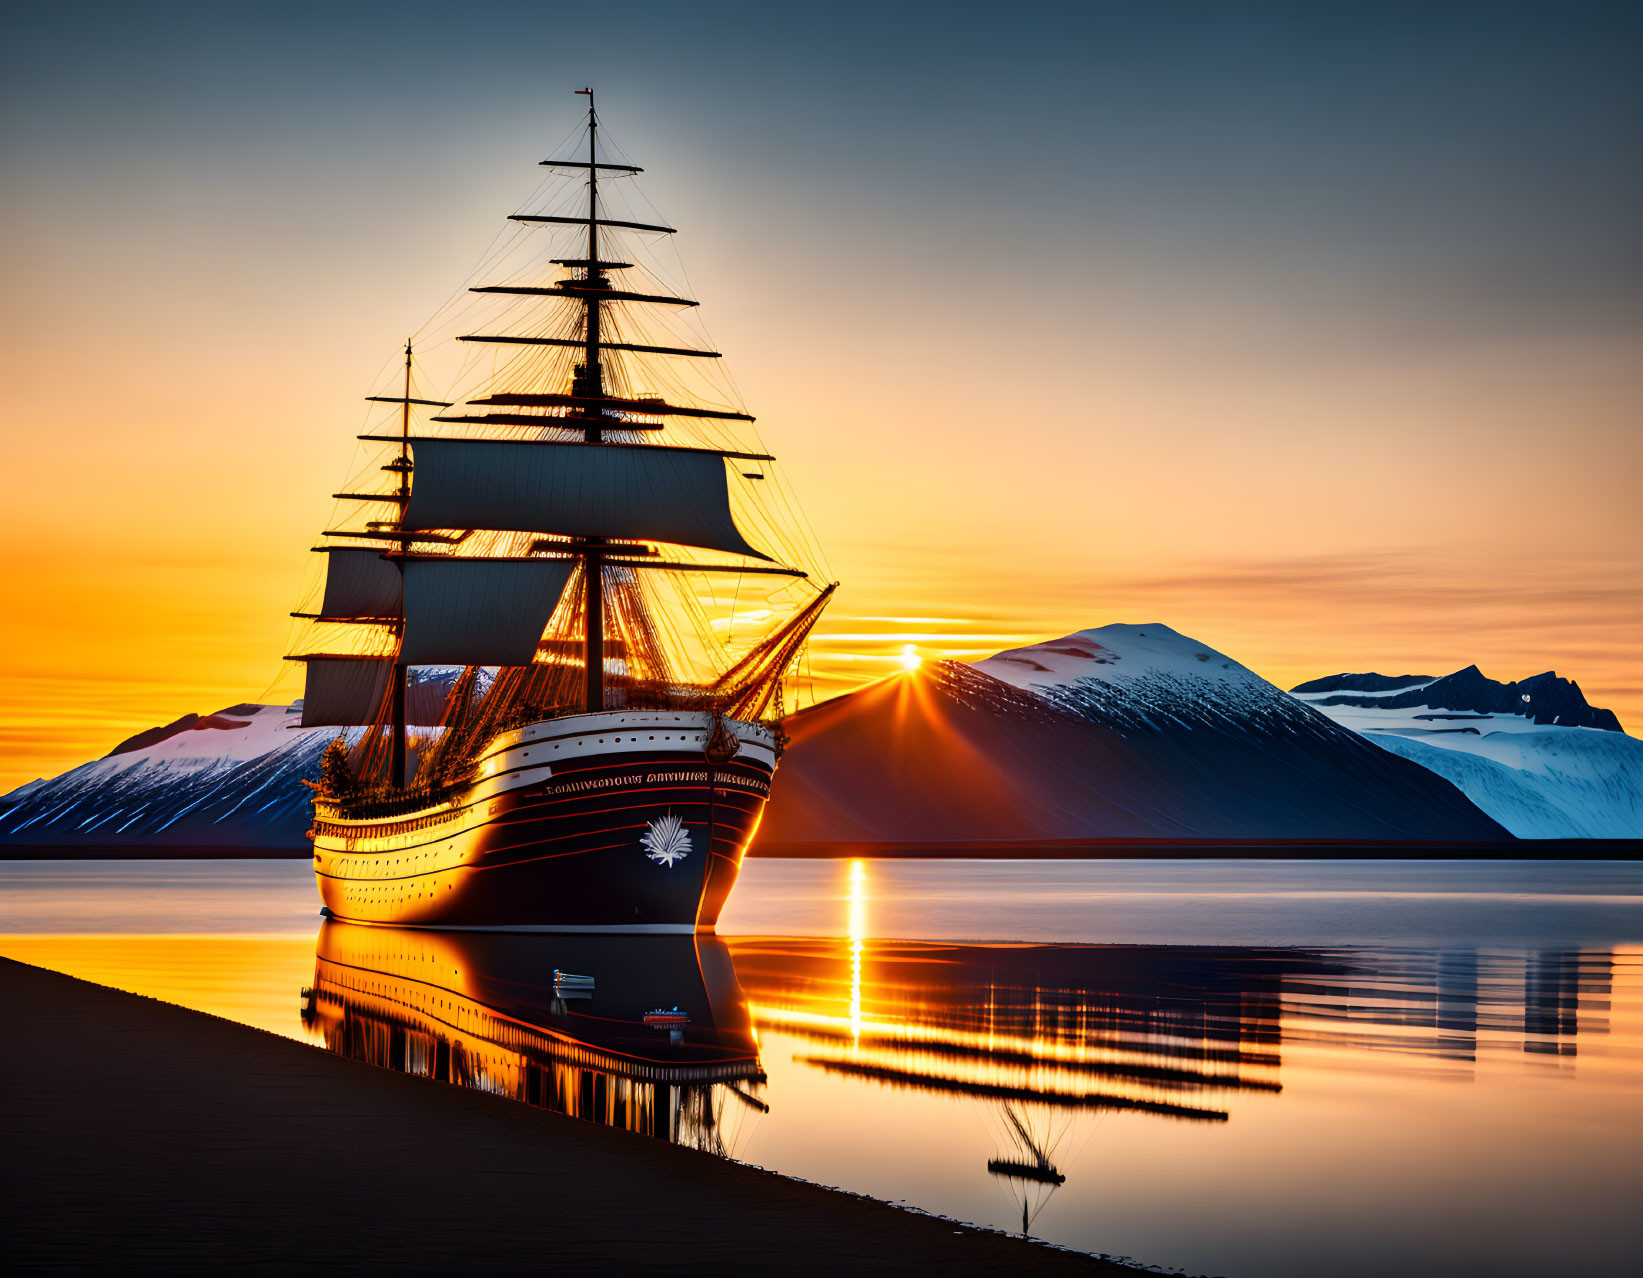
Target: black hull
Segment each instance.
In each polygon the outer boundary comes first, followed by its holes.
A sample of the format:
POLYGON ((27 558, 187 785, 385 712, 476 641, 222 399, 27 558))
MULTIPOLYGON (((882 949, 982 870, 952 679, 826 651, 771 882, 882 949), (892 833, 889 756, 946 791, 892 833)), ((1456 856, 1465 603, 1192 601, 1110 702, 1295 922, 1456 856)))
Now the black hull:
POLYGON ((353 822, 321 815, 314 830, 316 871, 326 911, 340 920, 401 926, 519 930, 648 932, 711 931, 738 875, 743 855, 759 824, 773 772, 753 747, 725 764, 709 765, 698 749, 656 748, 654 734, 608 737, 567 722, 557 737, 543 732, 498 753, 503 766, 437 808, 353 822), (623 744, 644 744, 643 752, 618 748, 623 744))

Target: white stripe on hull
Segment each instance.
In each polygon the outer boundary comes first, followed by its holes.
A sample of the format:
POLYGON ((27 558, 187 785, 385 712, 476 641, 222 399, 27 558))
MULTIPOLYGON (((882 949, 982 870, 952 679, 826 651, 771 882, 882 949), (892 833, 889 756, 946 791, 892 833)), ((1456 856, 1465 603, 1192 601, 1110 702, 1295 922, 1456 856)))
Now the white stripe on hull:
POLYGON ((714 934, 717 930, 713 925, 671 924, 595 925, 494 925, 408 924, 345 918, 322 906, 321 915, 354 925, 398 929, 408 928, 421 931, 527 934, 638 935, 671 935, 714 934))

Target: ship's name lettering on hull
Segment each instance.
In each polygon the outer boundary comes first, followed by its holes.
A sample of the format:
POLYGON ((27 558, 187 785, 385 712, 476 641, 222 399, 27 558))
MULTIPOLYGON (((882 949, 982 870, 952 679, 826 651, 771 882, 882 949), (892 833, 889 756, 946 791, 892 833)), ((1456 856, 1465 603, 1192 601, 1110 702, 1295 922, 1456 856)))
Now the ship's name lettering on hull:
MULTIPOLYGON (((456 809, 431 816, 384 824, 366 831, 320 822, 310 834, 343 839, 345 852, 353 852, 388 838, 402 836, 461 819, 466 815, 462 809, 456 809)), ((584 793, 600 790, 670 783, 707 783, 709 776, 707 769, 696 770, 629 774, 611 777, 563 781, 544 785, 538 793, 548 796, 584 793)), ((712 778, 715 789, 736 788, 768 797, 770 782, 763 777, 716 773, 712 778)), ((511 796, 491 799, 484 809, 482 819, 496 818, 511 807, 518 798, 511 796)), ((520 797, 529 792, 515 792, 520 797)))
MULTIPOLYGON (((679 782, 690 783, 706 783, 710 780, 708 770, 661 772, 559 782, 543 786, 541 793, 548 795, 565 795, 606 789, 679 782)), ((711 779, 716 788, 733 787, 768 795, 769 783, 764 779, 731 774, 715 773, 711 779)))

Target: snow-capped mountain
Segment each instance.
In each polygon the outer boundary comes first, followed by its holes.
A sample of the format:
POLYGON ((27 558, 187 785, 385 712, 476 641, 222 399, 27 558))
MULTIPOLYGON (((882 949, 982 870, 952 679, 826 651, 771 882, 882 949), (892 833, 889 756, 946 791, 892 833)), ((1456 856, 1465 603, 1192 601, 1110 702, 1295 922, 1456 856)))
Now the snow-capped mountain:
MULTIPOLYGON (((301 781, 317 778, 319 758, 338 728, 299 728, 301 701, 286 706, 239 704, 202 717, 191 713, 165 726, 143 731, 116 746, 108 755, 52 778, 34 781, 0 797, 0 852, 97 852, 117 854, 159 854, 161 850, 309 855, 310 792, 301 781)), ((456 672, 450 668, 430 667, 414 670, 406 700, 411 723, 434 724, 456 672)))
POLYGON ((41 850, 104 849, 115 851, 162 847, 203 851, 222 849, 306 852, 310 793, 299 781, 317 775, 319 757, 336 730, 298 728, 300 706, 237 705, 203 718, 192 715, 124 741, 108 755, 50 779, 35 781, 0 798, 0 847, 41 850))
POLYGON ((1416 762, 1453 782, 1477 805, 1519 838, 1643 838, 1643 742, 1624 734, 1613 712, 1589 705, 1577 684, 1549 672, 1510 684, 1488 679, 1471 665, 1447 677, 1342 674, 1297 685, 1292 695, 1389 752, 1416 762))
POLYGON ((972 844, 1093 839, 1232 839, 1493 841, 1506 833, 1443 779, 1374 748, 1224 655, 1163 625, 1114 625, 999 654, 973 666, 941 661, 789 717, 790 744, 759 838, 769 851, 830 843, 972 844))
POLYGON ((1306 716, 1295 716, 1292 700, 1259 675, 1220 653, 1161 624, 1138 625, 1114 624, 1023 648, 1002 652, 975 664, 975 668, 1003 682, 1035 694, 1084 719, 1117 728, 1261 726, 1275 731, 1299 723, 1311 726, 1306 716))

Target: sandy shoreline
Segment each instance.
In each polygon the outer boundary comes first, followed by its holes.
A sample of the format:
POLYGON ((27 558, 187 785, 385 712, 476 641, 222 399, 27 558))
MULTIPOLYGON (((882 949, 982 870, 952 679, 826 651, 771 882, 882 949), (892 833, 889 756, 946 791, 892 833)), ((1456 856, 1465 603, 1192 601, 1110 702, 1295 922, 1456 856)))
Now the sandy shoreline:
POLYGON ((907 1271, 1136 1274, 1134 1269, 917 1214, 727 1162, 699 1152, 357 1063, 246 1026, 0 959, 8 1043, 0 1068, 3 1219, 0 1246, 11 1272, 104 1266, 170 1270, 351 1268, 377 1270, 606 1270, 651 1265, 675 1271, 907 1271))

